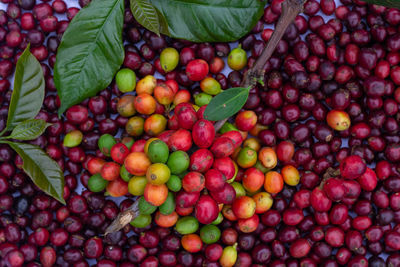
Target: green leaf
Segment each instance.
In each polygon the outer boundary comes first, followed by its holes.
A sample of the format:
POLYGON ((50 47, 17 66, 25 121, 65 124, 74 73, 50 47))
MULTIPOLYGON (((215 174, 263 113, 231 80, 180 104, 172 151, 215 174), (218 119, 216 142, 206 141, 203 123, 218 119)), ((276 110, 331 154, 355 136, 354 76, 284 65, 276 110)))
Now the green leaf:
POLYGON ((10 130, 23 121, 34 118, 40 110, 44 99, 45 89, 45 83, 42 69, 40 64, 34 56, 29 52, 29 45, 22 54, 17 62, 14 81, 14 86, 9 109, 6 129, 10 130))
MULTIPOLYGON (((150 0, 153 5, 163 14, 167 21, 171 37, 189 40, 195 42, 226 42, 236 40, 248 33, 254 26, 263 14, 265 2, 258 0, 233 0, 229 1, 223 0, 150 0)), ((163 33, 168 35, 168 33, 161 31, 163 33)))
POLYGON ((160 19, 158 15, 157 9, 151 4, 149 0, 130 0, 130 5, 131 11, 133 15, 137 22, 147 29, 159 35, 161 26, 160 19))
POLYGON ((219 94, 215 96, 207 106, 204 113, 204 118, 211 121, 216 121, 225 119, 230 117, 235 114, 243 107, 247 100, 249 93, 249 88, 236 87, 226 90, 219 94))
POLYGON ((162 13, 157 9, 156 9, 160 24, 160 32, 166 35, 170 36, 170 33, 168 28, 168 24, 166 19, 162 13))
POLYGON ((36 186, 37 186, 46 193, 65 205, 65 201, 63 197, 64 187, 64 178, 63 173, 60 168, 58 164, 52 159, 41 149, 37 146, 29 144, 12 142, 6 141, 2 141, 12 147, 19 155, 23 160, 23 168, 26 173, 32 180, 36 186))
POLYGON ((368 3, 373 4, 384 6, 385 6, 392 8, 400 8, 400 1, 398 0, 363 0, 368 3))
POLYGON ((33 140, 37 138, 41 135, 42 135, 45 130, 50 124, 46 123, 44 120, 38 119, 31 119, 23 122, 17 125, 14 129, 9 137, 9 138, 13 139, 22 140, 33 140))
POLYGON ((54 79, 61 102, 58 112, 60 116, 67 108, 95 95, 110 84, 116 72, 120 67, 124 59, 124 50, 122 38, 122 31, 124 15, 124 0, 93 0, 89 5, 82 9, 72 20, 63 36, 61 43, 58 49, 54 71, 54 79))

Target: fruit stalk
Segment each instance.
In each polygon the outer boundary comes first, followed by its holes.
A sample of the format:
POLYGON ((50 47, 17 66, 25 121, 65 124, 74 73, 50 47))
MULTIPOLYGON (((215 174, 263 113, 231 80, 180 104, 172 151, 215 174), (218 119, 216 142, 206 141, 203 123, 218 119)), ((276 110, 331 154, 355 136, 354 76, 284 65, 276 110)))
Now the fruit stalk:
MULTIPOLYGON (((255 86, 258 81, 263 81, 265 72, 264 67, 267 62, 272 55, 276 48, 279 42, 282 38, 288 27, 294 20, 299 13, 303 11, 303 6, 306 0, 287 0, 282 3, 282 12, 274 31, 271 36, 266 45, 260 57, 256 61, 254 65, 244 74, 244 77, 241 83, 241 87, 247 88, 255 86)), ((224 119, 216 122, 214 127, 217 133, 229 118, 224 119)))
POLYGON ((128 209, 124 211, 119 213, 112 223, 106 229, 104 234, 105 236, 110 233, 117 232, 128 224, 138 216, 139 216, 139 205, 138 207, 139 201, 139 197, 128 209))

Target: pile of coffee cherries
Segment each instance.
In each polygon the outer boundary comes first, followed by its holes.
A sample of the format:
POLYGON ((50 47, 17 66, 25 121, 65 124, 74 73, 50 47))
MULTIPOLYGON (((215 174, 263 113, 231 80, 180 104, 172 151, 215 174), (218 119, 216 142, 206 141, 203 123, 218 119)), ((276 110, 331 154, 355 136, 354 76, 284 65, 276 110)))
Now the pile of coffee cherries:
MULTIPOLYGON (((263 16, 250 33, 231 46, 226 43, 193 43, 154 34, 141 27, 134 19, 127 3, 124 22, 125 59, 112 84, 97 95, 69 109, 61 119, 56 113, 60 104, 52 76, 56 53, 63 33, 79 8, 68 6, 66 1, 2 0, 7 9, 0 12, 0 130, 4 129, 12 90, 10 80, 17 58, 30 42, 32 52, 42 65, 46 83, 46 97, 38 117, 52 124, 42 136, 32 142, 45 150, 65 171, 64 206, 37 189, 21 169, 22 161, 7 145, 0 145, 0 266, 72 266, 76 267, 93 266, 275 266, 400 266, 400 86, 400 11, 355 0, 307 0, 303 11, 289 27, 265 67, 265 80, 251 89, 246 105, 215 134, 214 123, 203 117, 205 108, 214 96, 229 88, 240 86, 244 73, 260 56, 280 15, 282 0, 273 0, 266 4, 263 16), (122 229, 104 236, 105 230, 119 214, 130 207, 137 199, 139 204, 140 215, 122 229)), ((90 0, 70 1, 81 7, 89 4, 90 0)))

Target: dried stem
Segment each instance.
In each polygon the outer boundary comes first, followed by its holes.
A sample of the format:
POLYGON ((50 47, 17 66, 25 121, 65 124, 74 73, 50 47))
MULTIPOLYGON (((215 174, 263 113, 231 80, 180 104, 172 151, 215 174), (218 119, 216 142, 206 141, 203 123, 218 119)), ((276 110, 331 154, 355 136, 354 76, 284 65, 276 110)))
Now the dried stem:
POLYGON ((116 218, 114 220, 107 228, 104 234, 105 236, 110 233, 116 232, 123 228, 138 216, 139 216, 139 206, 138 208, 139 201, 139 197, 128 209, 118 214, 116 218))
MULTIPOLYGON (((267 43, 261 55, 257 60, 253 66, 244 75, 241 85, 241 87, 251 87, 255 86, 258 81, 263 80, 265 71, 264 67, 267 62, 272 55, 276 48, 276 47, 286 31, 286 30, 300 12, 302 12, 305 0, 287 0, 282 3, 282 12, 274 31, 267 43)), ((223 125, 229 118, 222 120, 215 123, 214 127, 216 132, 220 130, 223 125)))
MULTIPOLYGON (((252 68, 249 69, 244 75, 244 79, 242 80, 241 87, 252 87, 256 85, 258 81, 263 80, 265 71, 264 66, 268 61, 285 32, 288 26, 292 23, 295 18, 303 9, 304 0, 287 0, 282 3, 282 12, 275 29, 261 55, 257 60, 252 68)), ((104 235, 118 231, 124 227, 139 215, 138 203, 140 199, 137 199, 128 209, 118 215, 116 218, 106 230, 104 235)), ((228 119, 225 119, 217 122, 214 126, 216 133, 228 119)))

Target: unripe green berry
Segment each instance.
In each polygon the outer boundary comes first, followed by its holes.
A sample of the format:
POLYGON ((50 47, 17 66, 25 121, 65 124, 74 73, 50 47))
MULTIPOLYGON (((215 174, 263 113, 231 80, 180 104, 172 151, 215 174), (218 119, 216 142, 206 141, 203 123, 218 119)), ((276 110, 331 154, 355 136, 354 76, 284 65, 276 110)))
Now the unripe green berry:
POLYGON ((237 250, 237 243, 236 243, 232 246, 226 246, 223 250, 223 252, 219 260, 219 261, 222 266, 233 266, 236 262, 238 253, 237 250))
POLYGON ((115 139, 112 135, 108 134, 104 134, 99 138, 98 143, 98 145, 100 150, 104 155, 109 156, 110 156, 110 152, 112 147, 116 144, 116 140, 115 139))
POLYGON ((194 96, 195 102, 196 105, 200 107, 208 104, 212 100, 212 96, 208 94, 204 93, 200 93, 194 96))
POLYGON ((81 144, 83 137, 83 135, 81 131, 77 130, 73 130, 65 135, 63 143, 64 146, 70 148, 75 147, 81 144))
POLYGON ((128 172, 125 167, 125 165, 122 165, 120 169, 120 176, 124 181, 129 182, 129 180, 134 176, 128 172))
POLYGON ((242 184, 237 182, 232 182, 231 184, 235 190, 236 194, 237 197, 244 196, 246 195, 246 191, 242 184))
POLYGON ((222 134, 223 134, 230 131, 238 131, 237 127, 231 123, 227 122, 221 127, 221 128, 219 132, 222 134))
POLYGON ((160 57, 160 62, 161 66, 165 72, 169 72, 174 70, 177 66, 179 62, 179 55, 178 51, 174 48, 169 48, 171 47, 167 48, 166 48, 161 52, 160 57))
POLYGON ((217 215, 219 216, 210 224, 215 225, 216 225, 220 224, 223 220, 224 218, 221 212, 217 215))
POLYGON ((220 83, 218 81, 211 77, 207 77, 201 81, 200 84, 201 90, 206 93, 212 95, 216 95, 220 93, 222 91, 220 83))
POLYGON ((108 183, 108 181, 102 178, 102 176, 98 173, 90 177, 88 181, 88 187, 91 192, 99 192, 103 191, 106 187, 108 183))
POLYGON ((169 190, 175 192, 176 192, 180 191, 182 187, 182 183, 180 178, 179 177, 175 175, 171 175, 170 178, 167 183, 166 183, 169 190))
POLYGON ((234 70, 238 71, 242 69, 246 66, 247 62, 247 55, 245 50, 243 50, 240 46, 235 48, 229 53, 229 54, 227 62, 229 67, 234 70))
POLYGON ((143 214, 141 214, 132 221, 130 223, 133 227, 142 228, 146 227, 147 226, 151 223, 152 219, 151 215, 143 214))
POLYGON ((136 75, 134 71, 128 68, 123 68, 117 72, 115 79, 119 90, 124 93, 133 91, 135 89, 136 85, 136 75))
POLYGON ((123 137, 121 141, 121 143, 122 143, 127 146, 128 149, 130 149, 134 143, 134 139, 131 137, 123 137))

